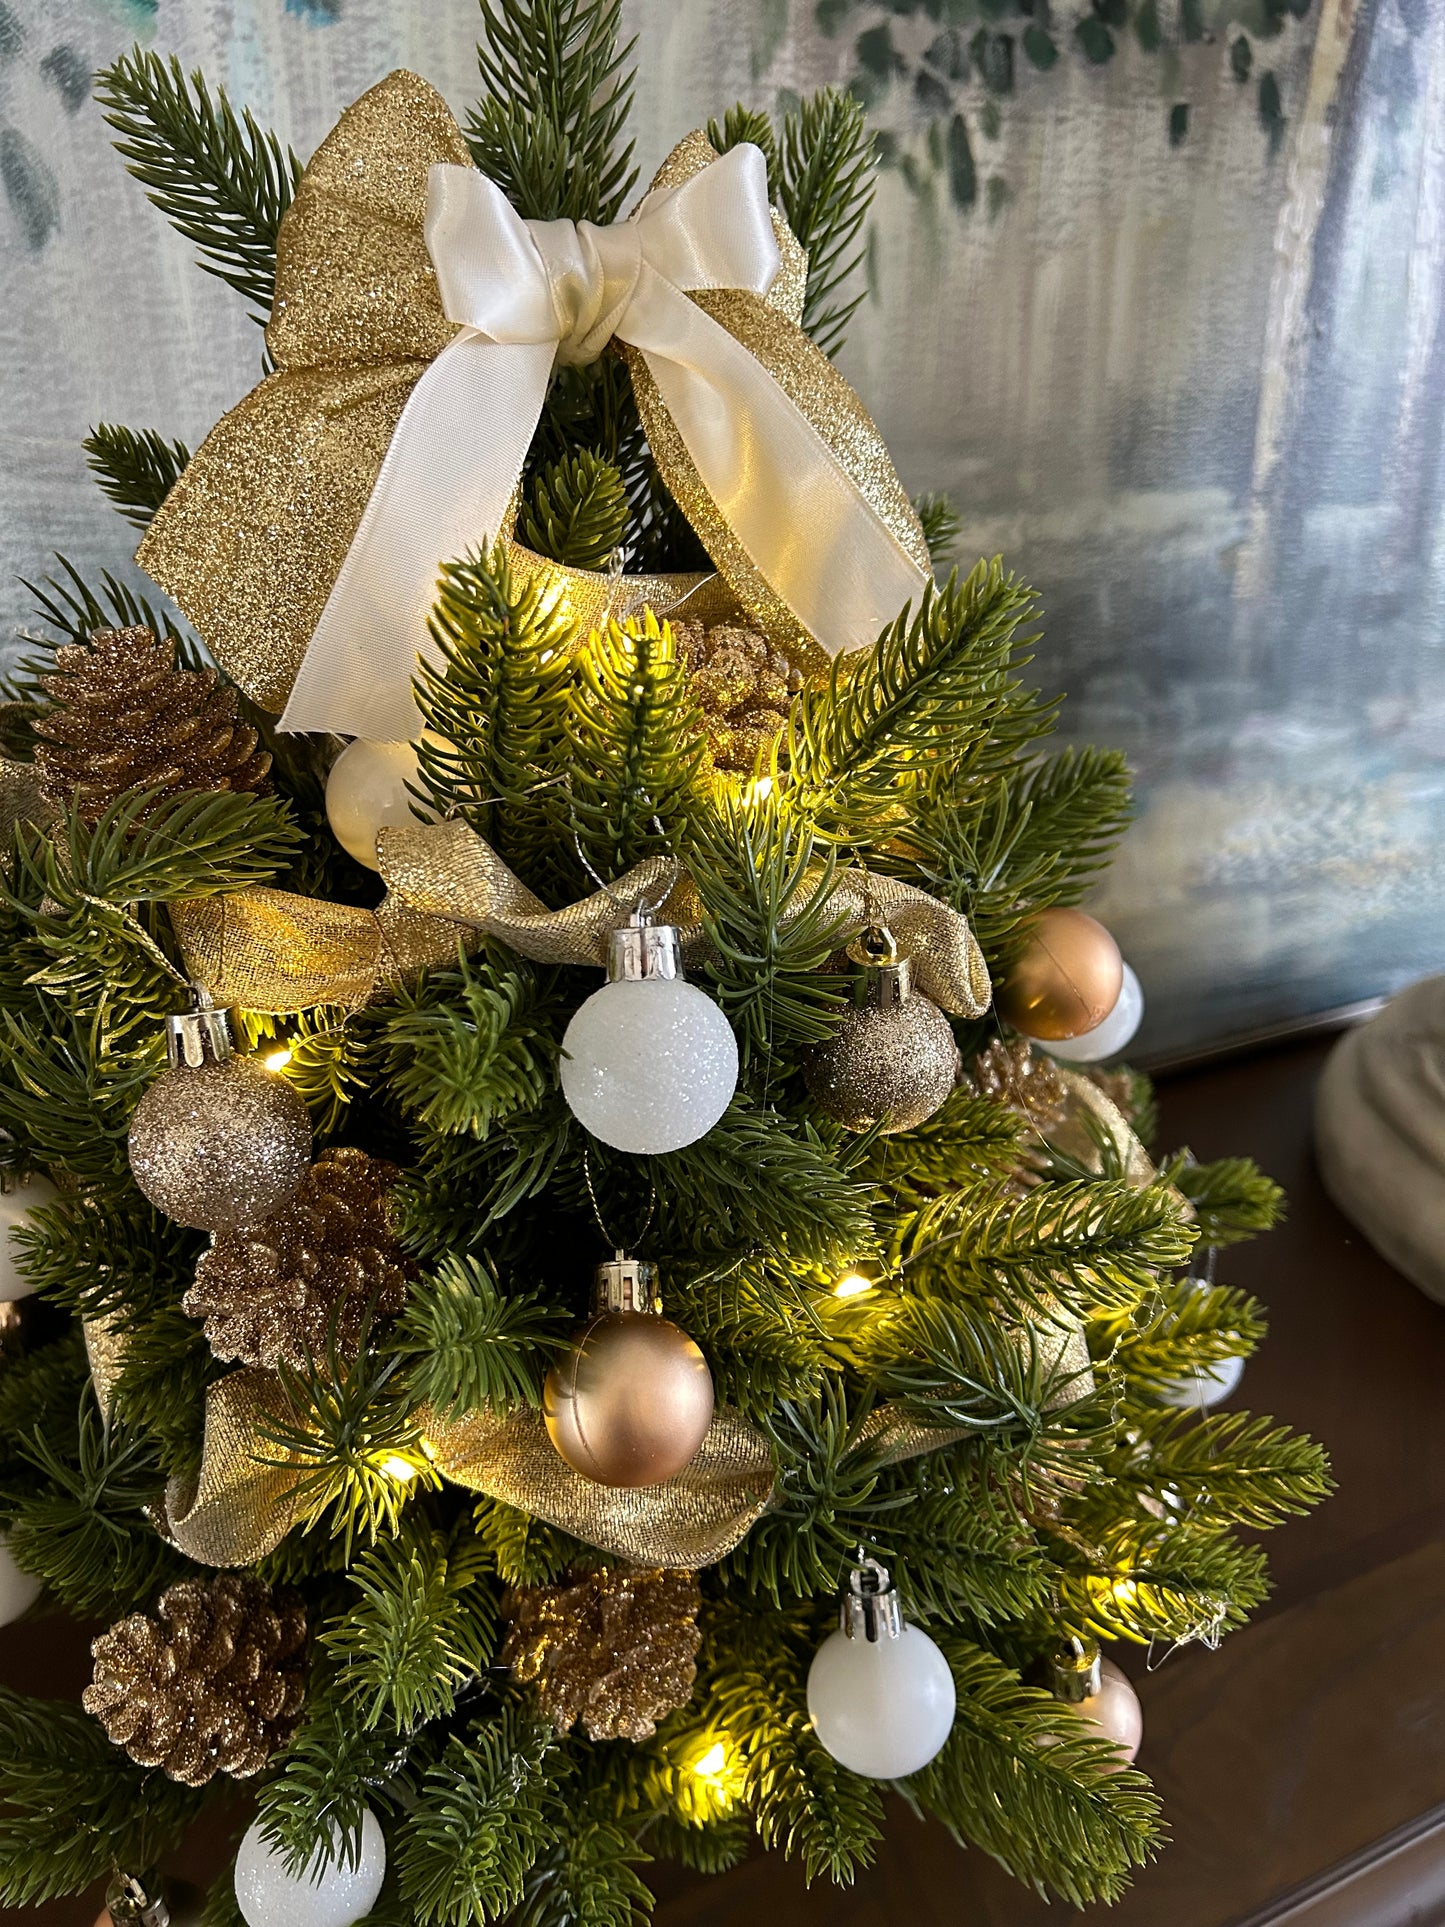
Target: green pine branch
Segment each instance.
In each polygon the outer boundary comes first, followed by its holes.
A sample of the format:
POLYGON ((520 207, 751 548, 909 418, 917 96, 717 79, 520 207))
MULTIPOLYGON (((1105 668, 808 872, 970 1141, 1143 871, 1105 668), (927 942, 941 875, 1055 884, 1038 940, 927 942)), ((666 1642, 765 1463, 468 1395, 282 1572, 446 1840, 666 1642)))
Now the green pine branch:
POLYGON ((439 817, 461 816, 531 883, 565 842, 565 817, 556 799, 574 628, 539 580, 525 585, 514 575, 501 544, 487 553, 477 552, 442 566, 439 598, 429 624, 440 660, 422 665, 416 696, 427 728, 419 743, 420 782, 427 801, 439 817))
POLYGON ((576 677, 568 707, 568 801, 574 831, 595 871, 608 878, 652 854, 679 851, 702 800, 700 780, 706 739, 681 653, 669 625, 659 623, 650 607, 624 623, 609 621, 584 644, 575 658, 576 677))
POLYGON ((623 476, 615 464, 584 447, 538 469, 532 476, 519 512, 518 536, 528 547, 566 566, 586 570, 604 570, 625 542, 630 510, 623 476))
POLYGON ((935 568, 947 565, 953 558, 962 530, 962 518, 949 497, 939 492, 928 492, 915 498, 914 507, 919 517, 931 561, 935 568))
POLYGON ((634 75, 630 63, 635 41, 619 46, 622 0, 490 0, 483 13, 483 37, 477 52, 484 93, 467 119, 466 137, 477 166, 501 187, 523 218, 587 220, 604 225, 615 221, 636 179, 632 142, 622 143, 631 107, 634 75))
POLYGON ((302 1721, 274 1764, 278 1770, 261 1789, 259 1811, 267 1839, 281 1850, 289 1867, 299 1871, 322 1845, 346 1858, 359 1847, 363 1815, 372 1803, 409 1790, 404 1772, 405 1750, 394 1733, 361 1721, 347 1679, 327 1658, 312 1668, 302 1721))
POLYGON ((83 441, 89 467, 103 492, 133 527, 145 529, 189 462, 190 451, 180 440, 167 441, 154 429, 136 431, 117 424, 100 424, 83 441))
POLYGON ((404 1733, 451 1714, 459 1689, 483 1674, 491 1659, 496 1637, 496 1598, 483 1581, 487 1566, 484 1551, 470 1531, 448 1536, 422 1525, 362 1551, 348 1574, 355 1593, 320 1637, 337 1667, 337 1684, 368 1732, 384 1722, 404 1733))
POLYGON ((959 1702, 952 1731, 941 1754, 912 1781, 922 1803, 965 1843, 982 1848, 1041 1896, 1053 1893, 1079 1907, 1120 1898, 1133 1870, 1150 1860, 1161 1839, 1158 1802, 1141 1773, 1120 1770, 1109 1743, 1048 1694, 1026 1686, 990 1653, 946 1633, 939 1638, 955 1676, 959 1702))
POLYGON ((1177 1277, 1163 1284, 1156 1314, 1142 1323, 1129 1319, 1102 1321, 1090 1338, 1099 1353, 1112 1353, 1132 1396, 1148 1398, 1176 1386, 1181 1379, 1253 1353, 1264 1338, 1266 1329, 1263 1308, 1256 1300, 1235 1288, 1208 1285, 1192 1278, 1177 1277))
POLYGON ((1266 1419, 1239 1412, 1199 1414, 1167 1409, 1144 1414, 1134 1428, 1130 1448, 1110 1467, 1117 1496, 1143 1495, 1181 1515, 1207 1517, 1212 1530, 1227 1524, 1263 1532, 1312 1509, 1333 1491, 1326 1455, 1314 1441, 1266 1419))
POLYGON ((1284 1192, 1248 1158, 1231 1158, 1198 1165, 1188 1153, 1183 1153, 1167 1167, 1167 1175, 1195 1209, 1201 1247, 1225 1248, 1274 1228, 1284 1215, 1284 1192))
POLYGON ((875 144, 861 104, 852 94, 828 88, 806 97, 797 109, 785 115, 777 162, 779 202, 792 230, 808 255, 808 273, 802 325, 827 355, 836 355, 844 342, 849 321, 867 294, 866 286, 848 294, 867 253, 862 234, 874 193, 875 144))
POLYGON ((264 324, 273 305, 277 234, 302 172, 302 163, 246 110, 237 115, 223 90, 213 95, 198 71, 187 79, 176 57, 168 61, 137 46, 98 75, 95 92, 129 172, 143 185, 150 200, 198 250, 203 268, 240 293, 264 324))
POLYGON ((439 1761, 422 1777, 417 1799, 398 1831, 396 1855, 403 1898, 412 1907, 417 1927, 473 1927, 476 1922, 495 1922, 523 1900, 528 1875, 544 1853, 554 1849, 548 1738, 510 1712, 494 1724, 473 1730, 469 1740, 454 1736, 439 1761))
POLYGON ((561 1581, 568 1572, 602 1563, 602 1554, 535 1516, 498 1500, 481 1499, 474 1512, 477 1537, 504 1584, 512 1587, 548 1585, 561 1581))
POLYGON ((479 1258, 453 1255, 443 1260, 434 1277, 413 1286, 396 1329, 395 1344, 407 1357, 411 1397, 449 1415, 486 1408, 499 1412, 521 1405, 539 1406, 542 1381, 556 1351, 564 1344, 568 1321, 531 1291, 504 1294, 479 1258))
POLYGON ((535 1108, 556 1082, 555 1001, 551 976, 520 960, 503 962, 483 953, 472 960, 463 956, 454 971, 432 971, 415 988, 400 991, 381 1044, 392 1091, 405 1113, 433 1133, 483 1138, 517 1111, 535 1108))

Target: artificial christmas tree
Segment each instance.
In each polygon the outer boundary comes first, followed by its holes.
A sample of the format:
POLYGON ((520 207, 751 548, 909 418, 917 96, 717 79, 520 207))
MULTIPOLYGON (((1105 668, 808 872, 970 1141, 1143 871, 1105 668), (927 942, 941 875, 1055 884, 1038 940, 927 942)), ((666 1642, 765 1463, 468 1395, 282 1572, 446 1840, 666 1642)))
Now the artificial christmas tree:
MULTIPOLYGON (((1117 756, 1043 749, 1056 714, 1025 682, 1034 603, 996 562, 935 587, 928 558, 952 528, 942 504, 909 504, 872 422, 830 361, 852 312, 871 151, 857 104, 826 92, 773 122, 741 107, 676 148, 634 217, 618 0, 498 0, 483 13, 483 97, 462 129, 424 81, 394 74, 350 108, 306 168, 200 81, 137 51, 99 83, 131 169, 217 272, 267 316, 268 374, 194 454, 155 431, 98 428, 90 457, 238 705, 226 752, 104 796, 42 746, 72 740, 53 656, 17 675, 3 786, 15 837, 0 901, 0 1117, 7 1165, 53 1179, 8 1220, 25 1282, 61 1316, 0 1364, 0 1531, 57 1605, 110 1622, 90 1700, 123 1742, 143 1724, 116 1642, 168 1665, 152 1611, 208 1585, 256 1615, 204 1662, 228 1688, 256 1656, 244 1757, 260 1806, 207 1921, 620 1922, 646 1913, 649 1856, 724 1869, 752 1834, 837 1881, 868 1861, 884 1818, 876 1772, 1034 1886, 1081 1903, 1118 1894, 1159 1833, 1150 1786, 1056 1682, 1057 1656, 1101 1641, 1217 1640, 1265 1594, 1256 1530, 1310 1505, 1328 1488, 1319 1448, 1262 1420, 1170 1410, 1170 1390, 1259 1342, 1258 1307, 1185 1271, 1195 1254, 1268 1227, 1279 1196, 1249 1165, 1146 1155, 1141 1080, 1055 1064, 990 1009, 1048 912, 1075 905, 1128 819, 1127 775, 1117 756)), ((18 1903, 79 1889, 117 1867, 143 1884, 215 1791, 149 1700, 143 1765, 84 1711, 0 1695, 0 1894, 18 1903)), ((195 675, 197 638, 109 578, 93 589, 63 566, 40 595, 59 653, 144 625, 195 675)))

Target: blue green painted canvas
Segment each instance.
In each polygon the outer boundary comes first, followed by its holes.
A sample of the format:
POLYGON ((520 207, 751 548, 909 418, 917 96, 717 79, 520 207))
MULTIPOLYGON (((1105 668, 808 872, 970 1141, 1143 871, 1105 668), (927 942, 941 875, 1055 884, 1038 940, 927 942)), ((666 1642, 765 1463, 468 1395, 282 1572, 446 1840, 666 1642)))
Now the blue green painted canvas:
MULTIPOLYGON (((856 323, 845 363, 884 428, 911 489, 947 489, 964 515, 961 559, 1001 550, 1044 596, 1038 678, 1069 695, 1067 734, 1126 747, 1138 771, 1141 818, 1098 902, 1147 986, 1150 1047, 1173 1050, 1384 991, 1445 964, 1445 154, 1445 0, 635 0, 645 165, 734 98, 771 106, 827 81, 854 86, 873 106, 886 161, 869 254, 875 297, 856 323)), ((125 530, 88 480, 78 442, 93 421, 120 420, 193 441, 255 381, 261 341, 238 303, 203 277, 111 157, 86 77, 137 38, 204 70, 306 154, 349 100, 394 65, 414 66, 461 108, 473 95, 474 0, 0 0, 0 241, 7 298, 0 313, 0 624, 23 630, 29 598, 15 580, 59 549, 87 570, 125 563, 125 530)))

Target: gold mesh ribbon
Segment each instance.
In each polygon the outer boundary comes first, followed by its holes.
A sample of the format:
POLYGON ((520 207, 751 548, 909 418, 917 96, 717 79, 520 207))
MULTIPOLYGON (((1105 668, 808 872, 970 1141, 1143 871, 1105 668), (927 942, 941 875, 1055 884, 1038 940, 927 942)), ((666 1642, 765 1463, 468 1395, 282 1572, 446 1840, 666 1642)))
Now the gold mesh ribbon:
MULTIPOLYGON (((660 1486, 634 1490, 601 1487, 573 1471, 554 1451, 540 1415, 526 1408, 498 1418, 483 1410, 452 1421, 429 1409, 419 1414, 425 1441, 440 1472, 453 1482, 526 1511, 611 1555, 644 1565, 694 1569, 714 1562, 739 1543, 769 1501, 775 1480, 772 1453, 764 1436, 733 1410, 721 1408, 693 1461, 679 1477, 660 1486)), ((286 1413, 285 1395, 275 1374, 243 1368, 214 1383, 207 1391, 202 1465, 194 1479, 172 1479, 166 1494, 166 1512, 175 1545, 197 1562, 220 1567, 248 1565, 275 1549, 297 1521, 296 1489, 299 1473, 265 1438, 265 1427, 286 1413)))
MULTIPOLYGON (((453 339, 424 236, 429 168, 434 164, 472 165, 463 135, 441 96, 420 77, 403 71, 389 76, 348 108, 308 165, 278 235, 275 302, 266 337, 275 370, 215 425, 146 531, 137 559, 191 619, 225 670, 266 710, 281 711, 366 506, 403 409, 421 376, 453 339)), ((705 309, 747 348, 836 455, 840 465, 907 556, 926 574, 928 556, 920 525, 874 424, 846 382, 797 326, 806 271, 802 249, 775 214, 783 267, 766 298, 729 291, 706 293, 705 309)), ((638 399, 664 481, 710 547, 735 598, 786 645, 798 626, 736 543, 701 485, 650 378, 638 380, 638 399)), ((606 607, 609 578, 570 571, 557 577, 584 624, 606 607)), ((656 184, 675 187, 717 157, 698 132, 674 149, 656 184)), ((634 607, 639 592, 663 612, 705 587, 694 575, 622 585, 634 607)), ((807 504, 799 504, 799 540, 806 540, 807 504)), ((478 542, 510 530, 477 529, 478 542)))
POLYGON ((632 1489, 600 1486, 572 1470, 553 1449, 540 1416, 523 1408, 499 1418, 483 1410, 449 1422, 434 1412, 424 1415, 423 1428, 440 1470, 452 1481, 519 1508, 612 1555, 639 1565, 686 1569, 712 1565, 740 1542, 768 1504, 774 1485, 773 1455, 765 1437, 736 1412, 720 1407, 694 1459, 679 1476, 658 1486, 632 1489))
MULTIPOLYGON (((260 888, 172 905, 172 924, 190 976, 217 1003, 280 1015, 321 1005, 357 1006, 428 967, 450 963, 469 932, 484 932, 537 962, 604 966, 610 933, 643 901, 679 928, 684 955, 697 960, 707 952, 698 894, 685 874, 662 896, 674 867, 667 858, 648 858, 601 891, 556 911, 548 908, 474 831, 456 822, 386 828, 377 842, 388 896, 377 912, 260 888)), ((845 933, 883 916, 913 960, 917 988, 947 1011, 976 1018, 988 1008, 991 986, 984 957, 965 917, 918 889, 889 877, 848 869, 835 877, 830 903, 845 933)), ((820 867, 789 908, 789 917, 801 915, 823 878, 820 867)))

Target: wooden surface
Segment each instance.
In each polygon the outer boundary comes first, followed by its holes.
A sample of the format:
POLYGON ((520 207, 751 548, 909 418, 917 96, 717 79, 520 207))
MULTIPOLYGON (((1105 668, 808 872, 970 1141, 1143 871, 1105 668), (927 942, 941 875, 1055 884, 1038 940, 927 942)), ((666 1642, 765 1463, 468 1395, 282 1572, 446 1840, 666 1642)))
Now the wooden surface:
MULTIPOLYGON (((1143 1655, 1123 1655, 1146 1705, 1145 1765, 1167 1801, 1174 1843, 1124 1902, 1101 1919, 1125 1927, 1428 1927, 1445 1922, 1445 1581, 1445 1314, 1393 1274, 1322 1197, 1307 1151, 1312 1088, 1327 1046, 1312 1044, 1170 1079, 1161 1086, 1164 1144, 1189 1144, 1201 1158, 1248 1151, 1288 1187, 1291 1217, 1282 1230, 1221 1260, 1219 1278, 1256 1292, 1271 1310, 1271 1341, 1249 1367, 1236 1403, 1277 1416, 1328 1441, 1340 1490, 1322 1510, 1269 1536, 1276 1591, 1259 1617, 1215 1654, 1191 1649, 1146 1672, 1143 1655)), ((850 1891, 805 1887, 796 1869, 767 1857, 712 1882, 658 1868, 658 1927, 722 1927, 754 1921, 798 1927, 862 1927, 895 1917, 914 1927, 1056 1927, 1069 1911, 1033 1900, 980 1854, 965 1853, 896 1803, 878 1863, 850 1891)), ((31 1691, 76 1693, 85 1676, 83 1641, 51 1622, 5 1629, 0 1678, 31 1691)), ((0 1927, 91 1927, 95 1904, 0 1914, 0 1927)), ((200 1841, 188 1870, 200 1875, 218 1847, 200 1841)))

